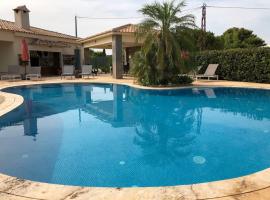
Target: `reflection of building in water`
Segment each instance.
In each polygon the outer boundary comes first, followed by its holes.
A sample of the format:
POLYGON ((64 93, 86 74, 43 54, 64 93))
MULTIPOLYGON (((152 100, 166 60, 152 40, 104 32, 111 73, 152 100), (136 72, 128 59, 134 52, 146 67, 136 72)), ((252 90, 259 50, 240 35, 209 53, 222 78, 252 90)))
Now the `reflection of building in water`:
POLYGON ((34 140, 36 140, 36 136, 38 135, 37 118, 27 118, 26 120, 25 118, 23 123, 24 129, 24 135, 26 136, 30 136, 34 137, 34 140))
POLYGON ((132 107, 131 103, 127 101, 129 88, 124 86, 110 85, 111 86, 103 85, 95 85, 90 91, 87 87, 81 88, 84 90, 83 94, 84 94, 83 98, 85 100, 82 106, 82 110, 87 113, 93 115, 102 121, 109 123, 114 127, 130 127, 136 123, 132 115, 132 107), (101 93, 101 89, 103 89, 103 93, 101 93))
MULTIPOLYGON (((21 114, 8 118, 8 114, 6 117, 9 123, 15 123, 21 121, 25 123, 25 135, 35 135, 38 133, 37 128, 37 119, 41 117, 48 116, 74 109, 88 113, 107 123, 109 123, 114 127, 134 127, 137 123, 140 120, 147 115, 148 110, 140 110, 145 104, 155 110, 154 103, 148 96, 148 92, 132 89, 128 87, 104 84, 90 84, 81 85, 71 84, 59 85, 36 86, 31 86, 31 90, 24 91, 25 99, 30 101, 25 101, 25 110, 20 109, 21 114), (25 115, 22 121, 20 115, 25 115), (53 87, 53 91, 49 89, 53 87), (33 105, 31 101, 35 102, 33 105), (146 93, 141 95, 140 93, 146 93)), ((239 110, 239 107, 244 107, 246 106, 237 99, 229 100, 225 103, 221 103, 230 97, 229 96, 235 93, 235 91, 230 89, 222 90, 218 89, 194 88, 190 93, 195 96, 188 103, 194 106, 186 111, 192 113, 196 112, 197 132, 199 132, 202 119, 202 108, 207 107, 221 109, 227 112, 231 111, 236 112, 240 112, 247 116, 251 115, 251 114, 257 118, 262 118, 265 112, 254 111, 258 107, 266 107, 262 102, 258 101, 261 105, 257 105, 249 104, 248 108, 239 110)), ((149 115, 150 119, 158 117, 165 112, 162 108, 157 112, 149 115)), ((180 114, 174 109, 180 105, 172 105, 171 113, 166 113, 169 117, 173 112, 176 116, 180 114)), ((254 91, 246 90, 241 90, 239 97, 247 95, 254 91)), ((182 112, 184 111, 180 106, 178 109, 182 112)), ((1 127, 4 122, 3 120, 0 124, 1 127)), ((170 105, 170 101, 165 105, 170 105)), ((77 118, 81 118, 79 114, 77 118)))
POLYGON ((24 101, 25 113, 25 117, 23 121, 24 131, 24 135, 27 136, 32 136, 36 141, 36 136, 38 133, 37 118, 33 116, 33 103, 31 99, 27 99, 24 101))

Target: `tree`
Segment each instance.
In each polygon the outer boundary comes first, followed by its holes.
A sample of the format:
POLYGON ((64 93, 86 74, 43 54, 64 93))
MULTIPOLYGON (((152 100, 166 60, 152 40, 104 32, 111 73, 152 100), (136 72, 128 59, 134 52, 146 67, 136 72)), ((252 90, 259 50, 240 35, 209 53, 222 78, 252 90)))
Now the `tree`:
POLYGON ((212 32, 208 31, 209 32, 203 32, 202 30, 195 28, 196 29, 185 28, 187 29, 183 29, 177 30, 177 40, 181 47, 189 51, 193 51, 208 50, 219 50, 223 49, 223 42, 221 38, 222 37, 216 36, 212 32))
POLYGON ((102 71, 106 73, 110 72, 110 67, 112 64, 112 56, 110 55, 106 55, 106 51, 104 48, 103 51, 93 51, 91 48, 90 50, 90 63, 93 67, 94 68, 98 68, 102 70, 102 71))
MULTIPOLYGON (((141 50, 136 57, 139 61, 143 61, 143 68, 136 67, 140 65, 136 60, 135 70, 136 71, 135 75, 142 74, 147 75, 147 84, 167 84, 173 81, 177 75, 183 70, 183 63, 181 57, 181 47, 177 41, 177 30, 195 27, 194 19, 194 15, 183 15, 182 11, 185 6, 185 1, 178 3, 174 0, 172 1, 168 1, 161 3, 157 2, 150 4, 146 4, 140 11, 146 18, 139 26, 137 33, 138 39, 145 39, 141 50), (153 79, 147 74, 153 72, 157 74, 153 79), (145 70, 145 72, 138 72, 141 70, 145 70)), ((143 76, 139 80, 145 80, 143 76)))
POLYGON ((224 47, 225 49, 242 48, 248 48, 265 46, 266 45, 265 41, 257 36, 258 35, 253 34, 253 31, 242 28, 231 28, 226 31, 226 33, 225 31, 221 37, 224 43, 224 47))

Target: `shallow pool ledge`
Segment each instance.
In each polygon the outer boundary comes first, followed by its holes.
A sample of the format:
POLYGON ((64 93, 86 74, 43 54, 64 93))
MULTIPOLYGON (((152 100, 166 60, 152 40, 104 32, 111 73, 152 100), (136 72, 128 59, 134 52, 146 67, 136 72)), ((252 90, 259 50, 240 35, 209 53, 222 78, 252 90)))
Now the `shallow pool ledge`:
POLYGON ((28 199, 57 200, 105 200, 199 200, 216 199, 227 200, 244 199, 253 200, 270 199, 270 169, 248 176, 235 179, 201 184, 187 185, 171 187, 133 188, 99 188, 83 187, 67 186, 41 183, 18 179, 4 175, 0 175, 0 199, 24 200, 28 199))
POLYGON ((24 100, 22 96, 14 94, 2 92, 0 92, 0 96, 3 97, 3 101, 0 104, 0 117, 16 108, 22 104, 24 100))

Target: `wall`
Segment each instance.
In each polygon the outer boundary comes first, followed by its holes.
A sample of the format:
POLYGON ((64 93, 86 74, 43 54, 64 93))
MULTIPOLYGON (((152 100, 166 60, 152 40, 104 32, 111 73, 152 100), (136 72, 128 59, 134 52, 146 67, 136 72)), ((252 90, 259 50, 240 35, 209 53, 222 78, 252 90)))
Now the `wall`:
MULTIPOLYGON (((77 48, 81 49, 81 63, 83 63, 84 59, 84 51, 81 45, 77 43, 73 40, 69 40, 61 38, 51 37, 47 36, 33 35, 22 33, 15 33, 7 31, 0 31, 0 72, 6 72, 7 70, 7 66, 10 65, 18 65, 18 56, 21 52, 21 40, 25 38, 28 41, 33 38, 41 39, 42 40, 55 41, 59 41, 63 42, 68 43, 68 47, 53 47, 45 46, 29 45, 29 51, 34 50, 39 51, 58 52, 62 54, 60 55, 74 55, 74 49, 77 48)), ((62 63, 62 60, 59 62, 62 63)))
POLYGON ((13 43, 11 42, 0 41, 0 72, 7 72, 8 65, 16 65, 17 63, 17 58, 16 60, 15 54, 13 48, 13 43))

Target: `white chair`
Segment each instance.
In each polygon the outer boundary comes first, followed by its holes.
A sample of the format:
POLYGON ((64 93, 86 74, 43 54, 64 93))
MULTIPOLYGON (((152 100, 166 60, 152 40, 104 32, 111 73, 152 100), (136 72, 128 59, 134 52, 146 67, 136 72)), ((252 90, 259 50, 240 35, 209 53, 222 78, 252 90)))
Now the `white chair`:
POLYGON ((22 80, 22 76, 20 72, 20 66, 16 65, 10 65, 8 66, 8 70, 7 74, 1 75, 1 80, 22 80))
POLYGON ((194 79, 199 71, 201 70, 202 66, 198 66, 197 68, 193 69, 189 72, 186 74, 179 74, 178 76, 180 77, 185 76, 189 76, 189 77, 194 79))
POLYGON ((218 81, 219 77, 219 76, 215 74, 217 69, 219 65, 220 64, 209 64, 204 74, 200 75, 196 75, 196 80, 198 80, 200 78, 208 78, 209 81, 211 78, 216 78, 218 81))
POLYGON ((62 69, 63 69, 61 76, 61 80, 63 77, 71 77, 71 79, 74 75, 74 66, 72 65, 65 65, 65 67, 64 65, 62 69))
POLYGON ((82 72, 78 75, 81 75, 83 79, 86 75, 88 78, 92 75, 93 75, 92 72, 92 67, 93 69, 92 65, 82 65, 82 72))
POLYGON ((37 80, 41 79, 41 67, 28 67, 27 69, 26 80, 37 80))

